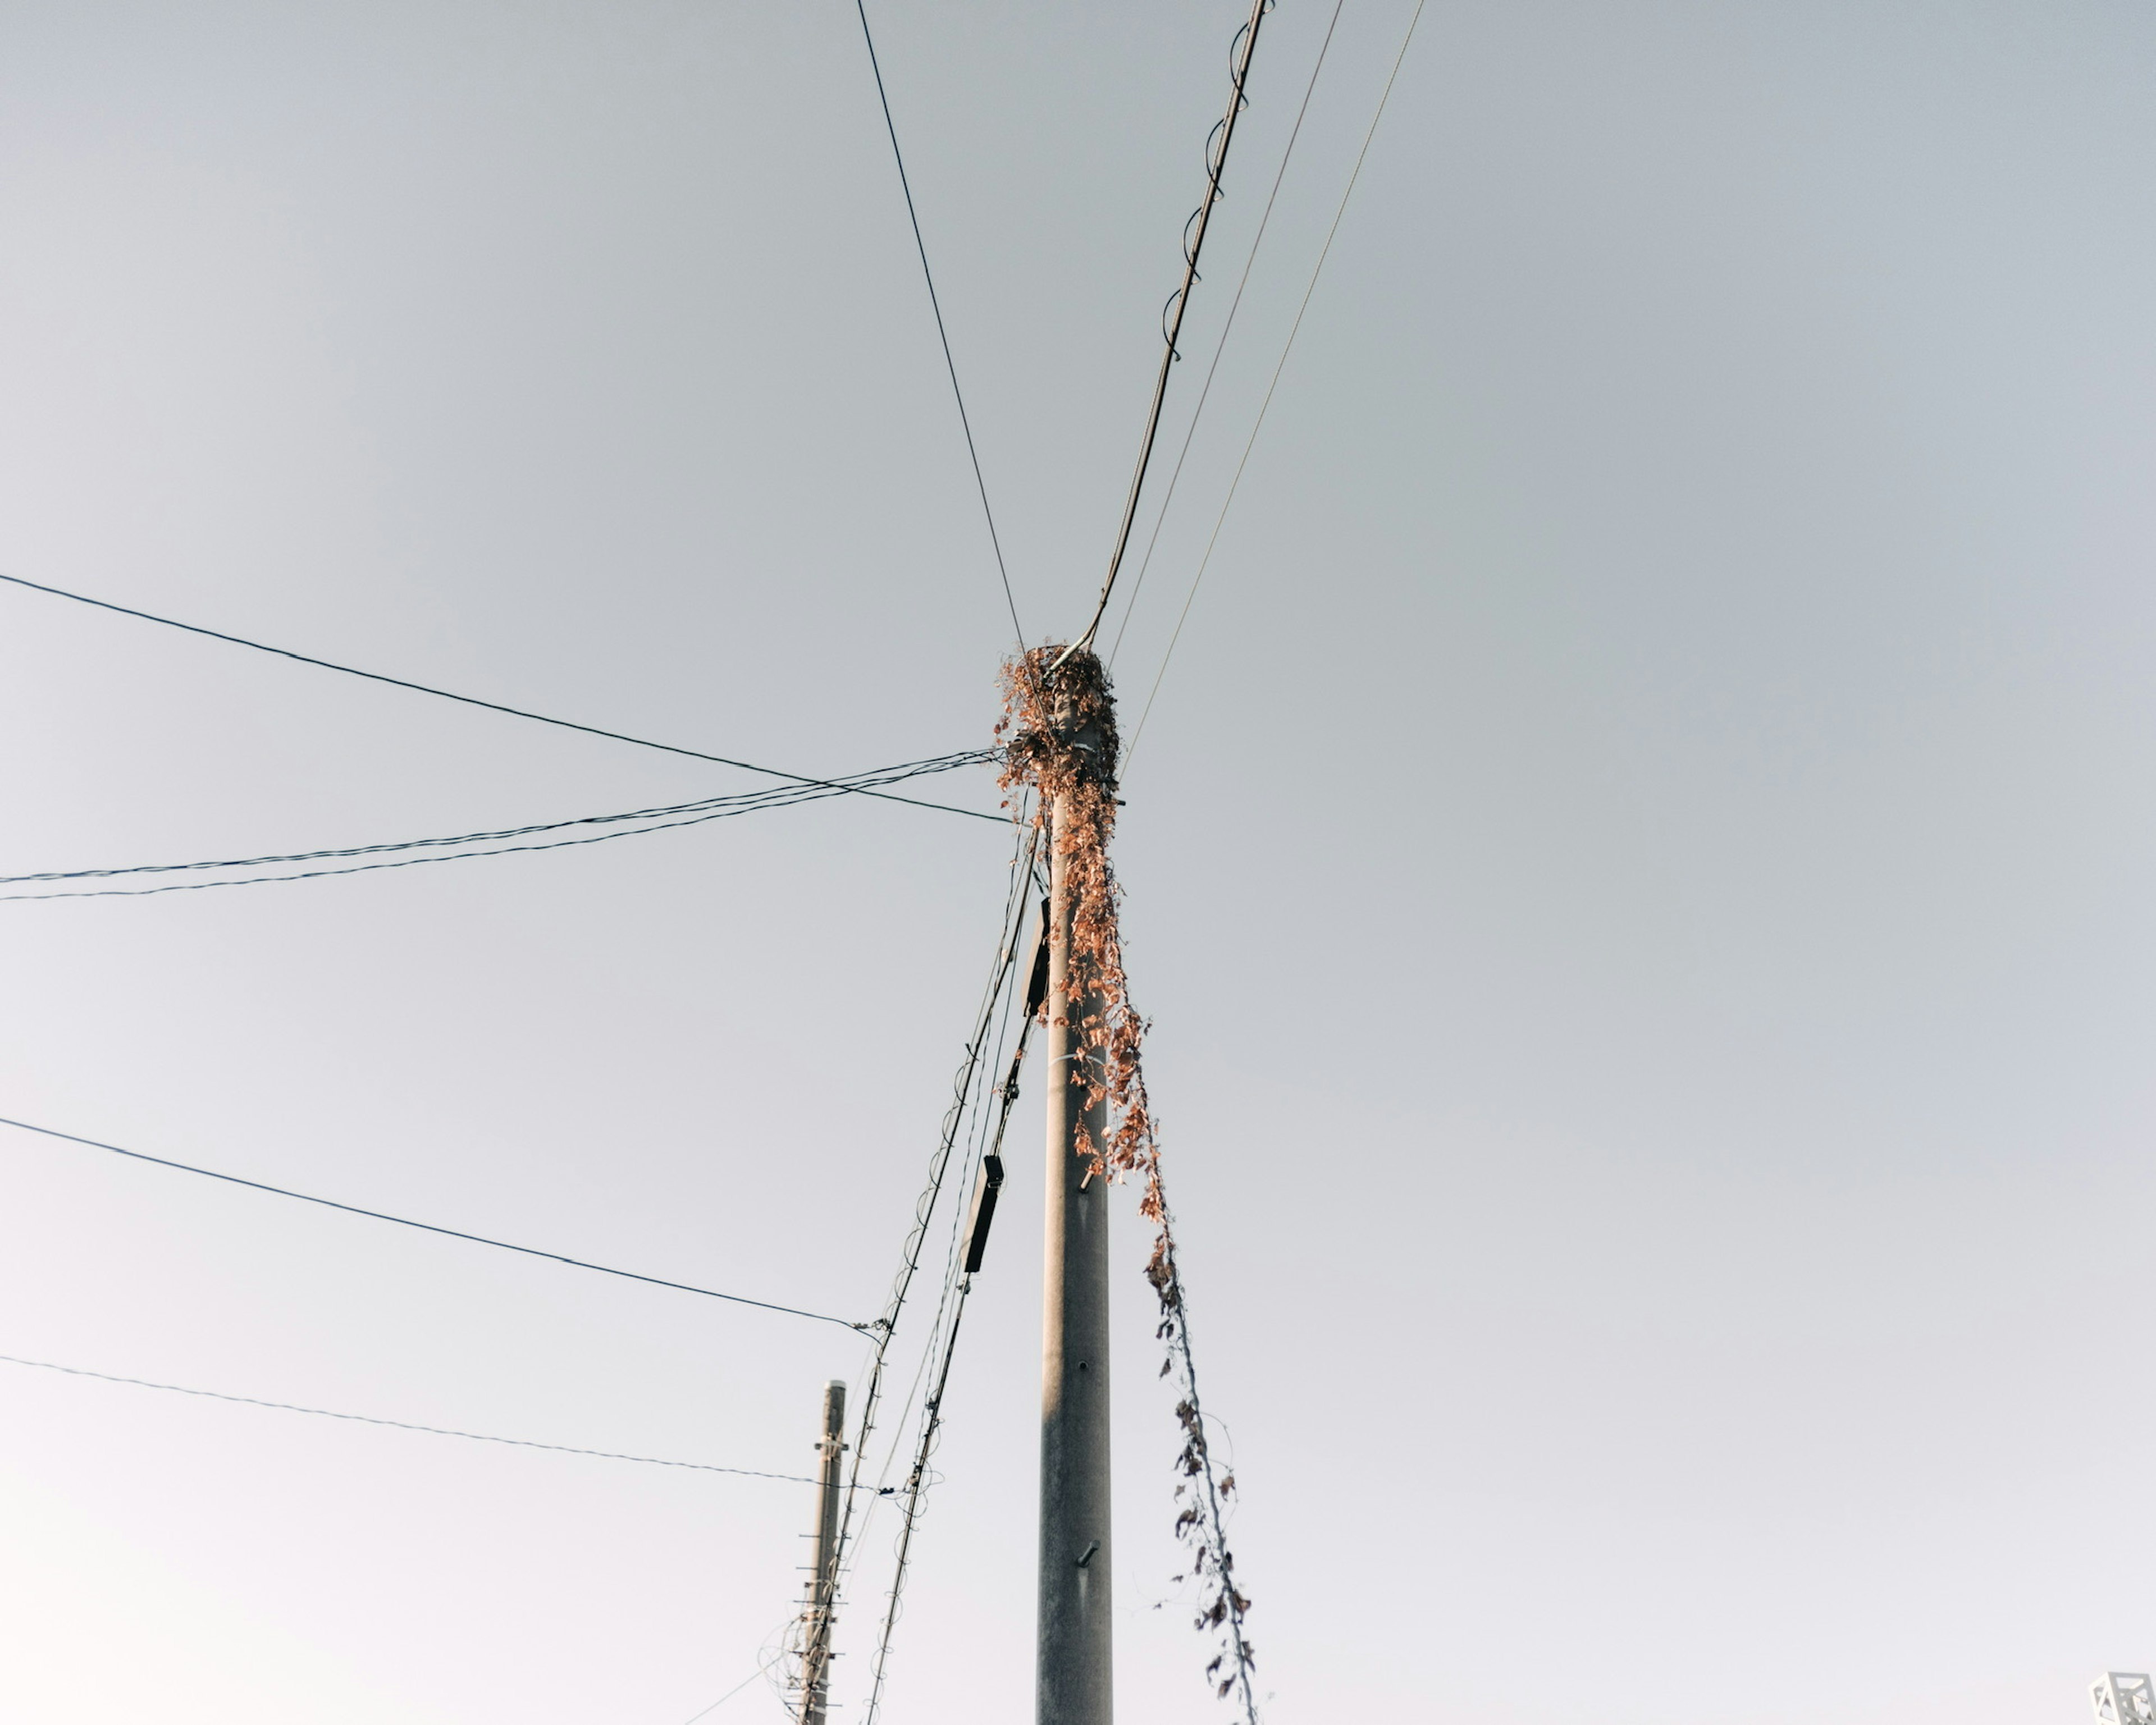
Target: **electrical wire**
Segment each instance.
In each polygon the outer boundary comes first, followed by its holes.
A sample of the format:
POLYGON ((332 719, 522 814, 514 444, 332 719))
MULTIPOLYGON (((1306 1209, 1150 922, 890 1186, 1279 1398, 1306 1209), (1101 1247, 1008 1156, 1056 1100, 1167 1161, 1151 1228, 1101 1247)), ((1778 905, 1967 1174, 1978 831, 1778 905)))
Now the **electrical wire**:
MULTIPOLYGON (((930 1483, 929 1463, 937 1448, 957 1337, 974 1278, 957 1272, 965 1232, 962 1220, 953 1228, 951 1264, 947 1270, 946 1301, 950 1312, 947 1326, 939 1306, 940 1348, 932 1345, 929 1354, 937 1358, 934 1387, 926 1401, 912 1466, 899 1506, 902 1518, 894 1575, 874 1663, 865 1725, 874 1725, 880 1702, 891 1649, 901 1610, 913 1536, 920 1522, 923 1496, 930 1483)), ((999 1156, 1019 1091, 1018 1081, 1034 1019, 1029 1012, 1020 1024, 1018 1043, 1007 1081, 994 1092, 1001 1103, 995 1114, 992 1142, 984 1137, 975 1149, 999 1156)))
MULTIPOLYGON (((954 1211, 941 1293, 925 1346, 876 1480, 876 1486, 852 1546, 842 1557, 841 1583, 850 1580, 880 1510, 886 1501, 898 1501, 890 1478, 903 1445, 916 1459, 901 1509, 905 1513, 885 1620, 881 1630, 868 1717, 871 1722, 880 1702, 883 1673, 902 1594, 911 1540, 920 1515, 921 1495, 930 1482, 927 1463, 935 1447, 937 1432, 927 1429, 928 1409, 920 1434, 908 1445, 905 1434, 914 1403, 927 1385, 930 1369, 940 1362, 936 1416, 939 1430, 942 1385, 948 1378, 951 1343, 946 1341, 946 1312, 963 1306, 961 1259, 968 1243, 963 1209, 954 1211)), ((958 1190, 970 1189, 985 1152, 1001 1150, 1034 1019, 1022 990, 1014 988, 1006 992, 990 1072, 1002 1070, 1013 1019, 1019 1020, 1019 1043, 1003 1084, 974 1090, 969 1153, 960 1168, 958 1190), (992 1109, 986 1105, 992 1097, 1000 1105, 992 1109)), ((1040 871, 1040 847, 1034 846, 1026 882, 1027 896, 1045 901, 1050 885, 1040 871)))
POLYGON ((757 1681, 783 1657, 783 1654, 776 1654, 767 1659, 747 1678, 684 1722, 682 1725, 697 1725, 699 1722, 757 1681))
POLYGON ((1131 740, 1124 752, 1120 770, 1127 773, 1176 645, 1215 547, 1317 283, 1334 241, 1427 0, 1418 0, 1309 281, 1209 541, 1131 740))
MULTIPOLYGON (((447 836, 241 858, 0 875, 0 886, 182 871, 244 868, 387 853, 420 848, 456 846, 516 838, 581 825, 593 825, 658 819, 737 805, 757 806, 776 801, 787 807, 786 799, 819 799, 839 793, 806 786, 790 786, 721 795, 674 804, 447 836)), ((988 762, 996 757, 993 751, 980 750, 919 761, 847 776, 834 783, 850 788, 862 783, 885 783, 988 762)))
MULTIPOLYGON (((680 828, 767 809, 829 799, 844 792, 799 784, 718 797, 685 803, 478 833, 282 855, 0 876, 0 886, 110 878, 126 875, 258 868, 282 863, 337 859, 477 844, 580 826, 646 821, 653 823, 588 836, 280 875, 257 875, 133 888, 71 889, 54 892, 0 894, 0 902, 90 897, 131 896, 317 879, 389 869, 575 847, 680 828)), ((890 783, 993 759, 993 752, 978 751, 850 777, 839 783, 850 791, 865 783, 890 783)))
POLYGON ((2 572, 1 582, 333 671, 553 726, 679 756, 714 762, 772 778, 1001 823, 1004 817, 868 789, 858 789, 834 781, 789 773, 707 752, 555 717, 331 661, 2 572))
POLYGON ((1241 273, 1163 499, 1107 662, 1111 669, 1140 595, 1169 509, 1259 252, 1346 0, 1337 0, 1241 273))
POLYGON ((3 1126, 178 1171, 370 1219, 624 1279, 776 1312, 833 1324, 857 1332, 873 1332, 875 1325, 633 1272, 353 1205, 152 1155, 23 1121, 0 1117, 3 1126))
POLYGON ((1254 0, 1250 14, 1230 49, 1231 95, 1224 116, 1209 136, 1206 151, 1208 180, 1203 202, 1185 224, 1183 252, 1187 265, 1182 284, 1171 298, 1172 320, 1163 316, 1164 346, 1137 464, 1101 592, 1088 625, 1061 656, 1090 648, 1109 602, 1133 526, 1163 408, 1171 367, 1179 357, 1176 348, 1192 288, 1199 280, 1198 265, 1214 204, 1221 198, 1220 184, 1238 118, 1247 104, 1244 92, 1261 23, 1275 0, 1254 0))
POLYGON ((403 1430, 583 1456, 795 1483, 816 1484, 809 1477, 702 1463, 663 1459, 469 1432, 367 1415, 334 1411, 118 1375, 50 1362, 0 1354, 0 1361, 104 1382, 159 1390, 239 1404, 306 1414, 403 1430))
POLYGON ((884 80, 865 10, 865 0, 855 1, 880 105, 890 139, 937 331, 1011 621, 1021 649, 1024 641, 1011 584, 952 353, 884 80))
MULTIPOLYGON (((901 1262, 885 1312, 870 1327, 874 1343, 865 1369, 866 1384, 833 1553, 834 1572, 845 1573, 855 1534, 855 1512, 892 1343, 920 1265, 923 1243, 943 1189, 955 1147, 986 1064, 987 1045, 1017 965, 1019 940, 1040 838, 1022 802, 1014 814, 1019 835, 996 953, 953 1085, 953 1093, 929 1167, 927 1185, 916 1204, 914 1220, 901 1246, 901 1262)), ((830 1655, 829 1639, 837 1613, 820 1613, 803 1657, 803 1688, 814 1692, 830 1655)))

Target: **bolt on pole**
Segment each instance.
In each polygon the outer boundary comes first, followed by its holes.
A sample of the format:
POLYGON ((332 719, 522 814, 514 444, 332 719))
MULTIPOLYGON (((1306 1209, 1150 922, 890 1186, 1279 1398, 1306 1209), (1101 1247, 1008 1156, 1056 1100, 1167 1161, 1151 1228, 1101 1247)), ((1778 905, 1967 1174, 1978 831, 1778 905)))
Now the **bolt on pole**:
POLYGON ((812 1564, 803 1618, 803 1661, 798 1717, 799 1725, 825 1725, 829 1691, 829 1671, 837 1591, 838 1539, 844 1427, 845 1384, 831 1379, 824 1392, 821 1439, 819 1443, 818 1495, 812 1564))
MULTIPOLYGON (((1036 1725, 1111 1725, 1112 1716, 1109 1391, 1109 1273, 1106 1181, 1090 1174, 1091 1160, 1106 1147, 1107 1111, 1101 1092, 1100 1051, 1086 1046, 1081 1024, 1101 1012, 1099 999, 1068 998, 1076 887, 1060 840, 1068 829, 1066 798, 1057 797, 1050 810, 1050 891, 1047 997, 1045 1244, 1036 1725)), ((1112 762, 1097 761, 1100 736, 1090 723, 1067 740, 1095 759, 1096 770, 1112 770, 1112 762)))

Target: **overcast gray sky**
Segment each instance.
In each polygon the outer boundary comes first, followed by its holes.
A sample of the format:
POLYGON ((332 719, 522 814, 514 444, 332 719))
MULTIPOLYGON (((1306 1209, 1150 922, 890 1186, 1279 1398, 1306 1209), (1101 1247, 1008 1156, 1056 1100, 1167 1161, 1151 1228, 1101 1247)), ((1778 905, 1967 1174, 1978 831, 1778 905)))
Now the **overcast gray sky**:
MULTIPOLYGON (((2081 0, 1431 4, 1424 16, 1128 778, 1120 863, 1209 1399, 1247 1501, 1235 1530, 1271 1719, 2065 1724, 2104 1667, 2156 1664, 2156 13, 2081 0)), ((860 39, 846 3, 728 3, 0 8, 0 570, 429 684, 725 755, 821 774, 981 746, 1010 639, 860 39)), ((988 824, 854 798, 621 844, 236 891, 0 906, 0 1113, 354 1203, 788 1304, 866 1317, 893 1267, 994 937, 1009 840, 988 824)), ((0 1364, 0 1710, 73 1725, 678 1725, 752 1673, 798 1595, 804 1487, 548 1455, 229 1406, 0 1364)), ((241 1395, 608 1450, 793 1472, 810 1465, 819 1389, 862 1350, 843 1332, 348 1219, 18 1133, 0 1133, 0 1353, 241 1395)), ((889 3, 871 10, 1022 617, 1034 639, 1082 623, 1114 526, 1157 351, 1158 312, 1224 88, 1234 1, 1173 7, 889 3)), ((0 589, 0 864, 11 874, 372 843, 737 790, 742 775, 326 674, 18 590, 0 589)), ((892 1725, 1024 1717, 1029 1708, 1039 1332, 1037 1099, 976 1291, 883 1715, 892 1725)), ((1412 0, 1349 0, 1116 672, 1142 706, 1408 18, 1412 0)), ((1173 1434, 1127 1208, 1118 1292, 1118 1702, 1125 1725, 1217 1718, 1170 1575, 1173 1434)), ((1331 8, 1285 0, 1267 26, 1168 434, 1178 441, 1331 8)), ((839 1681, 858 1717, 891 1527, 865 1543, 839 1681)), ((935 794, 992 809, 986 773, 940 779, 935 794)), ((708 1716, 779 1716, 761 1685, 708 1716)))

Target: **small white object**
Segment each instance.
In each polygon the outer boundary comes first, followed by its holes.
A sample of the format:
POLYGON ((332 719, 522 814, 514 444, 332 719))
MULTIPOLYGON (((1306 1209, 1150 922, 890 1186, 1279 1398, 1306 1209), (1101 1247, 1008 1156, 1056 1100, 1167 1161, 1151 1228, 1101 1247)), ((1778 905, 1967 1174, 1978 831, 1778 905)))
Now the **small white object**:
POLYGON ((2091 1685, 2091 1697, 2097 1725, 2156 1725, 2156 1692, 2148 1674, 2107 1672, 2091 1685))

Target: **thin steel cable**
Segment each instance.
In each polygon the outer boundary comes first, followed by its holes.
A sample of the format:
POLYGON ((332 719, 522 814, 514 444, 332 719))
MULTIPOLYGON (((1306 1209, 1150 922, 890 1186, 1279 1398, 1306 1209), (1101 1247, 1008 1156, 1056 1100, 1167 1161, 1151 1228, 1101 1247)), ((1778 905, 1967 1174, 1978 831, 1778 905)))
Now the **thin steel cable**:
POLYGON ((747 1678, 685 1721, 682 1725, 696 1725, 707 1716, 762 1678, 772 1667, 779 1662, 783 1654, 776 1654, 765 1661, 747 1678))
POLYGON ((624 1279, 839 1326, 858 1332, 871 1331, 873 1325, 655 1277, 373 1210, 157 1156, 16 1119, 0 1117, 0 1125, 111 1153, 121 1157, 363 1217, 624 1279))
POLYGON ((1198 267, 1214 206, 1221 198, 1220 183, 1239 116, 1247 104, 1244 92, 1262 22, 1275 0, 1253 0, 1252 10, 1231 48, 1231 95, 1224 116, 1213 129, 1221 136, 1216 157, 1209 135, 1207 154, 1208 182, 1203 202, 1184 227, 1186 270, 1182 285, 1173 297, 1173 319, 1163 327, 1164 346, 1137 464, 1101 592, 1088 626, 1057 660, 1058 666, 1076 651, 1090 649, 1111 594, 1135 521, 1164 404, 1170 372, 1178 356, 1176 347, 1193 287, 1199 280, 1198 267))
POLYGON ((1169 662, 1219 538, 1322 270, 1334 241, 1427 0, 1419 0, 1396 55, 1352 172, 1233 478, 1138 721, 1123 755, 1120 770, 1127 773, 1169 662))
POLYGON ((969 457, 1014 633, 1022 649, 1024 634, 1015 607, 1014 598, 952 353, 884 80, 865 10, 865 0, 856 0, 857 10, 913 234, 969 457))
POLYGON ((868 789, 854 789, 834 781, 795 773, 555 717, 331 661, 2 572, 1 582, 320 668, 553 726, 679 756, 715 762, 764 776, 829 789, 850 790, 853 793, 1001 823, 1004 817, 868 789))
POLYGON ((1107 662, 1111 670, 1140 595, 1170 506, 1346 0, 1337 0, 1331 18, 1224 323, 1160 506, 1107 662))
MULTIPOLYGON (((320 879, 379 870, 571 848, 683 828, 760 811, 829 799, 841 793, 805 785, 773 788, 763 791, 660 809, 542 824, 494 833, 386 843, 284 856, 0 876, 0 885, 112 877, 128 875, 247 868, 286 861, 330 859, 477 843, 485 839, 561 829, 571 826, 619 823, 660 815, 683 816, 583 837, 474 850, 285 874, 257 875, 142 887, 74 889, 38 893, 0 893, 0 902, 144 896, 320 879)), ((870 782, 892 783, 950 768, 937 763, 911 772, 889 770, 870 782)), ((968 764, 988 756, 953 757, 952 766, 968 764)))
POLYGON ((378 1417, 352 1414, 137 1378, 53 1363, 0 1353, 0 1361, 114 1384, 155 1389, 229 1403, 421 1433, 570 1455, 796 1483, 817 1483, 807 1476, 613 1452, 470 1432, 378 1417))

